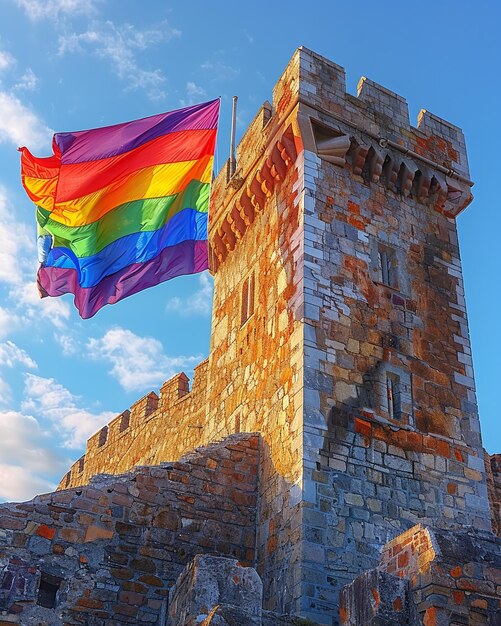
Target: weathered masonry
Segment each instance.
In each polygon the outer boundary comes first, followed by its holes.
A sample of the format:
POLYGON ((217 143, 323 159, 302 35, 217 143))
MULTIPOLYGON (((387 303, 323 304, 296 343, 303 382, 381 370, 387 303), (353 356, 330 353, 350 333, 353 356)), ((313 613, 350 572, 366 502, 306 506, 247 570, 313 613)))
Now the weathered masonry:
MULTIPOLYGON (((301 616, 321 625, 405 623, 498 624, 501 576, 499 542, 491 531, 500 532, 500 460, 483 455, 455 218, 472 200, 464 136, 459 128, 423 110, 416 126, 411 126, 404 98, 363 77, 356 97, 346 93, 344 68, 302 47, 298 50, 239 144, 235 173, 223 168, 213 185, 210 230, 214 294, 210 355, 196 369, 191 391, 184 373, 166 382, 158 394, 149 393, 89 440, 86 453, 64 477, 54 499, 71 494, 97 474, 124 474, 136 466, 156 466, 236 433, 259 433, 259 456, 253 465, 242 457, 239 463, 256 468, 254 502, 239 503, 255 507, 255 540, 244 560, 255 566, 263 582, 263 603, 268 612, 301 616), (475 547, 460 564, 452 546, 463 539, 469 532, 475 547), (461 569, 447 578, 437 574, 444 563, 461 569), (370 589, 388 591, 387 603, 376 601, 370 589), (415 581, 409 586, 391 586, 396 578, 415 581), (440 584, 442 592, 429 596, 424 590, 440 584), (393 610, 403 621, 383 622, 393 610)), ((236 541, 216 544, 203 536, 185 556, 184 564, 198 551, 230 556, 236 541)), ((182 563, 163 569, 162 589, 174 583, 182 563)), ((176 544, 184 535, 178 527, 169 539, 176 544)), ((236 467, 233 478, 237 486, 243 472, 236 467)), ((15 537, 4 553, 15 554, 15 537)))

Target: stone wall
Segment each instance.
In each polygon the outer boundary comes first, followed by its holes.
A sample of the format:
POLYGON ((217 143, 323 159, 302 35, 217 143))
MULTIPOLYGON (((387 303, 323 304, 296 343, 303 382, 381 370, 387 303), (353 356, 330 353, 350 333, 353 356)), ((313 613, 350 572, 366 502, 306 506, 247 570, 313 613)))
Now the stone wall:
POLYGON ((152 467, 138 467, 132 473, 116 476, 98 476, 88 485, 39 496, 27 503, 0 505, 0 623, 36 624, 49 626, 81 624, 107 626, 119 624, 165 624, 169 589, 185 566, 196 554, 208 553, 235 558, 248 565, 255 565, 257 480, 259 457, 259 435, 235 435, 222 442, 191 453, 178 462, 152 467), (48 608, 54 600, 57 607, 48 608))
POLYGON ((162 462, 174 460, 203 443, 201 432, 205 419, 207 407, 207 360, 196 366, 191 391, 187 376, 182 372, 163 384, 159 394, 152 392, 137 401, 133 406, 116 417, 88 440, 85 454, 74 463, 59 485, 61 489, 87 484, 94 475, 101 473, 123 473, 138 465, 156 465, 162 462))
MULTIPOLYGON (((266 608, 280 612, 289 610, 299 584, 302 471, 302 416, 303 394, 302 349, 303 339, 302 324, 303 304, 302 229, 303 177, 299 132, 291 107, 295 102, 282 99, 280 90, 276 90, 273 99, 273 115, 269 117, 267 105, 263 108, 240 143, 237 171, 228 184, 222 172, 215 182, 211 196, 214 209, 209 230, 215 265, 213 313, 209 365, 210 371, 209 428, 221 436, 233 430, 259 431, 263 438, 263 462, 260 483, 258 543, 258 572, 262 576, 266 608), (254 283, 254 312, 245 322, 240 315, 245 283, 250 280, 254 283)), ((286 87, 294 70, 289 68, 282 80, 286 87)))
POLYGON ((453 217, 471 200, 464 137, 458 128, 423 111, 417 128, 410 126, 405 99, 366 79, 360 81, 358 98, 346 94, 344 69, 304 49, 300 54, 300 124, 303 141, 306 178, 304 229, 305 244, 304 463, 303 561, 301 603, 302 615, 323 624, 337 623, 328 616, 342 586, 379 561, 379 549, 392 537, 420 521, 439 527, 491 529, 485 467, 477 409, 456 226, 453 217))
POLYGON ((492 535, 481 531, 463 532, 452 532, 429 529, 418 524, 385 545, 378 568, 362 575, 344 589, 341 595, 341 614, 343 626, 371 626, 391 624, 421 624, 425 626, 474 625, 497 626, 501 621, 501 542, 492 535))

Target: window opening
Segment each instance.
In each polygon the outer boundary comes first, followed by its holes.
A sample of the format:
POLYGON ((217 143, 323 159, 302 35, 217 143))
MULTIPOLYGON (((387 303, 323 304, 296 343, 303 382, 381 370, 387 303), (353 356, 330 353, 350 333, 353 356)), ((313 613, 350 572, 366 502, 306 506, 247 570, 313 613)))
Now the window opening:
POLYGON ((241 310, 241 326, 251 317, 254 311, 254 302, 255 282, 254 273, 253 273, 245 279, 242 287, 241 310))
POLYGON ((393 374, 388 374, 386 381, 387 403, 389 418, 397 420, 401 419, 402 412, 401 405, 401 401, 400 378, 393 374))
POLYGON ((379 250, 379 264, 381 270, 382 282, 388 285, 390 284, 390 271, 388 254, 386 250, 379 250))
POLYGON ((55 608, 57 603, 57 594, 59 590, 62 579, 52 575, 44 573, 42 573, 41 576, 37 599, 37 604, 43 607, 51 609, 55 608))
POLYGON ((392 249, 385 246, 379 246, 378 251, 378 262, 381 282, 386 285, 397 289, 396 271, 395 273, 396 265, 396 258, 395 253, 392 249))

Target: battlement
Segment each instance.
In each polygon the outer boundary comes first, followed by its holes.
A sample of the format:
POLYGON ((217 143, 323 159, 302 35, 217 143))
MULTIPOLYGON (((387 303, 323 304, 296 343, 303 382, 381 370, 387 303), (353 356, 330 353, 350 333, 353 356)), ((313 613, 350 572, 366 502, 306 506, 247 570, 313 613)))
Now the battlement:
MULTIPOLYGON (((178 373, 162 385, 158 395, 153 390, 135 402, 130 408, 123 411, 88 439, 85 454, 74 463, 59 485, 59 490, 87 483, 92 476, 102 470, 110 473, 110 465, 116 466, 116 472, 125 471, 136 464, 146 464, 146 459, 158 454, 158 443, 153 434, 162 427, 162 423, 165 419, 164 429, 179 427, 177 436, 183 438, 181 424, 186 421, 184 428, 190 429, 196 436, 202 428, 200 415, 205 409, 208 359, 196 366, 191 391, 189 385, 189 379, 184 372, 178 373), (116 464, 111 463, 112 459, 116 459, 116 464)), ((192 449, 191 445, 199 443, 191 437, 189 447, 185 441, 180 444, 182 450, 192 449)), ((172 460, 171 458, 163 458, 158 462, 172 460)), ((173 451, 170 456, 175 456, 173 451)))
POLYGON ((361 77, 358 83, 357 96, 353 96, 346 91, 345 69, 307 48, 301 47, 297 51, 274 92, 274 107, 283 96, 280 85, 289 78, 289 67, 297 68, 298 64, 295 56, 299 57, 299 88, 296 94, 308 105, 320 111, 324 110, 336 116, 353 127, 385 139, 396 142, 406 149, 414 150, 419 140, 434 138, 435 142, 431 141, 422 143, 419 152, 420 156, 438 160, 436 164, 445 165, 453 172, 467 177, 469 173, 466 155, 464 135, 459 127, 444 120, 424 109, 419 114, 417 126, 412 126, 410 122, 407 101, 400 95, 366 77, 361 77))
POLYGON ((237 171, 230 177, 228 167, 222 169, 214 184, 212 193, 210 237, 213 271, 217 269, 235 247, 273 192, 276 185, 281 183, 303 148, 340 167, 349 167, 369 185, 382 184, 392 193, 414 198, 418 203, 429 205, 450 217, 456 217, 472 200, 469 172, 464 136, 461 129, 424 109, 420 111, 417 126, 410 125, 408 106, 405 98, 365 77, 360 78, 356 97, 346 92, 345 69, 302 46, 296 52, 273 91, 272 105, 266 101, 245 132, 237 148, 237 171))

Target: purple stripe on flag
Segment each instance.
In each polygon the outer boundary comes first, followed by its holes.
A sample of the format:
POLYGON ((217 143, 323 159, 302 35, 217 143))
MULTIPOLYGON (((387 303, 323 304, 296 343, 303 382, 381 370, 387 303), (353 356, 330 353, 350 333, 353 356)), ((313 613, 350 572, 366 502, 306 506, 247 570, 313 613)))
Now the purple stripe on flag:
POLYGON ((86 162, 115 156, 136 148, 141 145, 170 132, 188 130, 207 130, 217 128, 217 123, 220 103, 218 99, 209 102, 195 105, 190 107, 129 122, 101 128, 82 131, 54 134, 55 151, 61 151, 61 160, 63 164, 86 162))
POLYGON ((200 272, 208 268, 208 241, 185 241, 173 246, 166 248, 157 256, 148 262, 132 264, 120 271, 105 278, 95 286, 87 288, 81 288, 78 283, 78 276, 76 270, 72 269, 51 267, 41 267, 38 272, 37 280, 41 296, 58 296, 68 293, 75 294, 74 302, 82 318, 86 319, 91 317, 106 304, 113 304, 126 297, 170 279, 178 276, 200 272))

